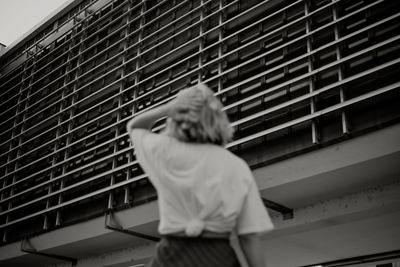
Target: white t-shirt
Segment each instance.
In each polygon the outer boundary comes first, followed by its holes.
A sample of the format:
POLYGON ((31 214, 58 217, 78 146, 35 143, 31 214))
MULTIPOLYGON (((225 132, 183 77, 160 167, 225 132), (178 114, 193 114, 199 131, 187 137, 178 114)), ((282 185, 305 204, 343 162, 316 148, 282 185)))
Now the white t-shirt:
POLYGON ((230 232, 236 230, 238 234, 243 234, 267 231, 273 229, 273 225, 266 209, 262 203, 258 189, 248 165, 241 159, 223 147, 211 144, 186 143, 164 134, 155 134, 145 129, 134 129, 129 133, 134 146, 137 159, 144 170, 148 175, 150 180, 157 190, 160 216, 159 234, 168 234, 185 231, 188 236, 198 236, 204 229, 216 232, 230 232))

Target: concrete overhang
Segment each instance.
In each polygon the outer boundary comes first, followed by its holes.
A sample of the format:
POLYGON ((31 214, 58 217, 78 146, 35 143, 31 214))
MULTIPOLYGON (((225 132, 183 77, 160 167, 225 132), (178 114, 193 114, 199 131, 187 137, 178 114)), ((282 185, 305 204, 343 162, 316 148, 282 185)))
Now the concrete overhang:
POLYGON ((400 125, 396 125, 384 129, 308 153, 254 170, 254 175, 263 196, 273 201, 291 208, 300 207, 359 191, 365 189, 400 181, 400 125))

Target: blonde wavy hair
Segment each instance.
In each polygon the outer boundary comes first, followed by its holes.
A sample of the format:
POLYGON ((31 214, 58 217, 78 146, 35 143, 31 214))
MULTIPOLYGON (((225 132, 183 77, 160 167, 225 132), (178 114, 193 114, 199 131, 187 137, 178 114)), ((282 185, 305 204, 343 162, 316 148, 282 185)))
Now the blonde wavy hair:
POLYGON ((208 86, 204 84, 200 84, 185 90, 199 90, 202 94, 204 103, 198 111, 196 112, 186 109, 177 109, 168 116, 166 128, 166 133, 176 138, 181 141, 195 143, 209 143, 223 146, 231 140, 233 135, 233 130, 226 114, 222 109, 223 105, 208 86))

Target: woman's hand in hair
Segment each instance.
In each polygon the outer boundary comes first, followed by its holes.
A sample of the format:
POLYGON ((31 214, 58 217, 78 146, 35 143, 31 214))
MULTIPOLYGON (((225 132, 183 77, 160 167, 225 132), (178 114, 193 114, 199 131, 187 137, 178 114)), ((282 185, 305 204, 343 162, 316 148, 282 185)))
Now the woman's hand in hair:
POLYGON ((188 88, 190 89, 185 89, 179 92, 176 98, 169 103, 170 107, 170 112, 172 113, 179 112, 177 113, 191 111, 198 112, 201 108, 204 103, 203 95, 201 91, 196 88, 188 88))

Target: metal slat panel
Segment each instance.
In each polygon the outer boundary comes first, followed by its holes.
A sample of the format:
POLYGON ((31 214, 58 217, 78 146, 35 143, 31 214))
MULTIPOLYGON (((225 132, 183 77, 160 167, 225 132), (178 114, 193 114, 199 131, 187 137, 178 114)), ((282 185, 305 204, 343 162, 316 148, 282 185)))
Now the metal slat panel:
MULTIPOLYGON (((398 97, 399 81, 395 73, 400 61, 400 34, 398 30, 400 11, 397 6, 383 0, 369 1, 285 1, 281 0, 249 1, 202 0, 188 1, 94 1, 75 13, 67 14, 66 19, 25 48, 34 48, 25 61, 21 62, 22 76, 10 69, 0 80, 2 88, 9 88, 0 95, 9 98, 0 105, 0 126, 12 126, 1 134, 10 138, 0 143, 0 230, 6 243, 24 236, 25 232, 14 232, 29 223, 32 232, 52 229, 84 218, 74 214, 73 209, 87 209, 90 214, 100 214, 107 210, 140 203, 142 198, 152 198, 155 194, 147 192, 148 181, 135 158, 124 127, 128 119, 173 99, 179 90, 201 81, 208 83, 223 103, 237 133, 235 139, 226 147, 245 156, 256 144, 259 152, 272 142, 287 142, 285 137, 303 130, 306 134, 306 138, 294 139, 293 154, 302 153, 301 149, 317 149, 318 145, 350 138, 352 133, 374 126, 374 121, 360 125, 358 110, 374 103, 383 110, 379 124, 395 123, 400 114, 390 111, 389 99, 398 97), (72 20, 75 26, 71 29, 61 28, 72 20), (329 119, 336 128, 325 129, 329 119), (368 86, 354 86, 368 80, 368 86)), ((263 155, 263 160, 273 160, 286 151, 263 155)), ((161 120, 153 130, 159 132, 165 126, 161 120)))

